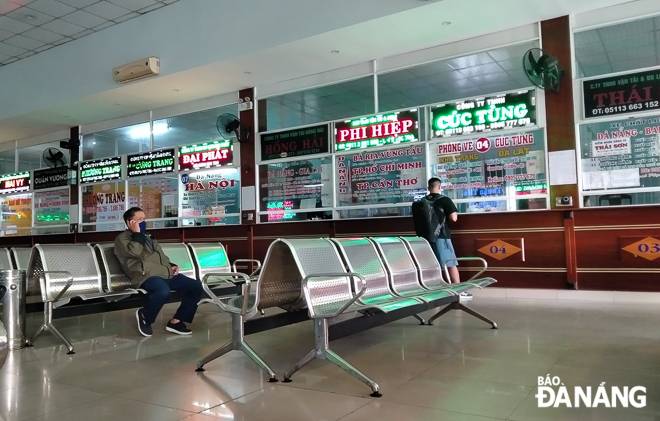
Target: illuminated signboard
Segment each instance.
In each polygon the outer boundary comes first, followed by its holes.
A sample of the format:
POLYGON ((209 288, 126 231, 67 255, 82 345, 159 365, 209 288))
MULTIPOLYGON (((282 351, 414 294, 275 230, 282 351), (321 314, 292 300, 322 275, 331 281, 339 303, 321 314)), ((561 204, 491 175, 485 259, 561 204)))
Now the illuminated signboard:
POLYGON ((584 118, 590 118, 635 113, 660 109, 660 71, 654 70, 583 81, 584 118))
POLYGON ((194 170, 215 167, 233 163, 232 144, 230 140, 224 140, 200 145, 184 146, 179 149, 179 170, 194 170))
POLYGON ((64 166, 54 168, 50 168, 42 170, 34 170, 33 190, 37 190, 56 187, 68 186, 68 178, 69 172, 68 168, 64 166))
POLYGON ((112 180, 121 178, 122 162, 122 156, 102 159, 82 162, 80 166, 80 170, 79 179, 80 183, 91 183, 112 180))
POLYGON ((339 122, 335 124, 336 151, 356 149, 362 149, 392 144, 418 141, 419 126, 418 128, 418 110, 410 110, 380 115, 339 122))
MULTIPOLYGON (((293 209, 293 202, 289 200, 273 202, 268 202, 266 209, 268 211, 284 211, 293 209)), ((290 220, 294 218, 296 213, 290 212, 283 212, 281 213, 276 213, 268 214, 268 221, 285 220, 290 220)))
POLYGON ((266 134, 261 135, 261 160, 263 161, 281 158, 292 157, 322 153, 327 153, 329 148, 328 135, 328 125, 317 126, 266 134))
POLYGON ((3 194, 19 192, 28 191, 30 187, 30 174, 31 173, 27 172, 20 173, 0 176, 0 194, 3 194))
POLYGON ((131 177, 159 174, 173 172, 174 170, 174 165, 175 149, 165 149, 163 150, 155 151, 131 155, 128 155, 127 176, 131 177))
POLYGON ((497 96, 480 98, 453 103, 439 105, 432 108, 432 129, 434 138, 441 138, 497 130, 512 129, 536 124, 535 91, 531 90, 520 93, 510 93, 497 96))

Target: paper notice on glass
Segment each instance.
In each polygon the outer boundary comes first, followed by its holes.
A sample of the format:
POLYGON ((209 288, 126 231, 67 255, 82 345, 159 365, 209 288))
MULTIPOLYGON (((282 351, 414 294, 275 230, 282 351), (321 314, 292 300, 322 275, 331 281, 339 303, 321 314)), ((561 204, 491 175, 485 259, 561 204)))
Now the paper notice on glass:
POLYGON ((162 194, 162 201, 163 206, 174 206, 175 204, 175 195, 173 194, 162 194))
POLYGON ((17 227, 16 225, 12 225, 10 226, 6 226, 6 232, 5 230, 6 235, 14 235, 18 233, 17 227))
POLYGON ((563 151, 549 152, 549 161, 550 185, 560 185, 577 184, 577 178, 576 163, 575 150, 567 150, 563 151))
POLYGON ((609 171, 592 171, 588 172, 583 172, 583 190, 601 190, 611 188, 610 173, 609 171))
POLYGON ((545 173, 545 160, 544 151, 530 151, 527 155, 526 168, 527 166, 527 174, 538 174, 545 173))
POLYGON ((321 181, 322 185, 321 190, 321 207, 331 207, 333 200, 333 189, 332 168, 332 164, 321 164, 321 181))
POLYGON ((302 199, 300 202, 300 209, 312 209, 316 208, 316 203, 317 199, 315 198, 308 198, 306 199, 302 199))
POLYGON ((639 170, 637 167, 632 169, 627 169, 611 170, 610 172, 611 188, 638 187, 640 186, 640 181, 639 170))
POLYGON ((255 186, 247 186, 241 188, 241 210, 246 211, 251 211, 256 209, 256 191, 255 186))

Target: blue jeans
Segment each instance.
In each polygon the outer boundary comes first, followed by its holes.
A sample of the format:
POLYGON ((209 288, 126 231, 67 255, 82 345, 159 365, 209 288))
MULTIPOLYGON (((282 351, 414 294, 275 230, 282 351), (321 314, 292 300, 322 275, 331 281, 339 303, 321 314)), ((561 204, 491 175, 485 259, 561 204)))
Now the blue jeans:
MULTIPOLYGON (((450 239, 438 238, 435 243, 431 242, 430 244, 433 251, 440 264, 443 265, 446 260, 451 258, 455 260, 456 256, 450 239)), ((458 264, 456 260, 451 261, 447 262, 447 267, 457 266, 458 264)))
POLYGON ((192 322, 196 312, 198 304, 204 292, 201 282, 181 274, 178 274, 168 280, 157 276, 150 277, 143 282, 140 287, 148 292, 147 302, 143 309, 143 313, 145 318, 145 322, 149 324, 154 323, 158 314, 164 305, 169 301, 172 289, 182 294, 182 298, 181 303, 173 318, 188 323, 192 322))

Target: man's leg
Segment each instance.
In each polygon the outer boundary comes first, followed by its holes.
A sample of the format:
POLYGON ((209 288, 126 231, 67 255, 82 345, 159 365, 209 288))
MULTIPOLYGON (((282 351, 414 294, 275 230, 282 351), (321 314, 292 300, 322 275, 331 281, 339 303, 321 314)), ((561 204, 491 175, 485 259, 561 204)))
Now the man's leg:
POLYGON ((158 314, 164 305, 169 300, 171 293, 170 287, 165 279, 156 276, 152 276, 143 282, 140 287, 148 292, 147 302, 143 309, 143 313, 146 323, 151 324, 155 322, 158 314))
POLYGON ((174 290, 182 294, 182 298, 181 303, 174 316, 173 315, 173 320, 178 320, 183 322, 190 323, 193 321, 199 302, 204 292, 201 282, 181 274, 178 274, 169 280, 169 287, 174 290))
MULTIPOLYGON (((439 238, 436 242, 436 246, 437 252, 436 256, 438 256, 440 261, 441 265, 449 259, 455 259, 456 257, 451 240, 442 238, 439 238)), ((451 283, 460 283, 460 277, 459 272, 457 267, 458 263, 454 260, 451 260, 446 263, 448 270, 449 274, 451 283)))

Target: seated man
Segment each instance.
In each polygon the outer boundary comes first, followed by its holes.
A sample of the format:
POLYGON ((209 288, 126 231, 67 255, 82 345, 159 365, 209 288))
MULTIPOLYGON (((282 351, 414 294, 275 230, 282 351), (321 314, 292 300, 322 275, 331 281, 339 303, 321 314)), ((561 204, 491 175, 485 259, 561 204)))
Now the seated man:
POLYGON ((166 331, 182 335, 189 335, 193 332, 183 323, 191 323, 197 310, 197 305, 203 294, 203 290, 201 282, 179 273, 178 266, 170 262, 157 241, 146 232, 145 214, 139 207, 133 207, 124 213, 123 217, 128 229, 123 232, 116 238, 114 250, 123 270, 130 279, 134 288, 142 288, 148 292, 147 304, 136 311, 139 332, 144 336, 149 337, 153 334, 151 324, 155 322, 157 316, 164 304, 169 301, 171 290, 175 290, 183 295, 181 303, 173 318, 166 324, 166 331))

